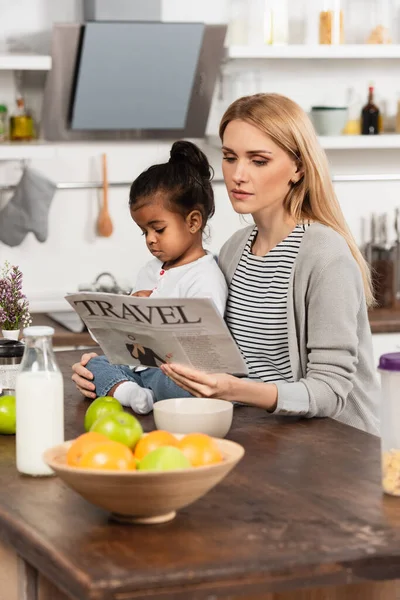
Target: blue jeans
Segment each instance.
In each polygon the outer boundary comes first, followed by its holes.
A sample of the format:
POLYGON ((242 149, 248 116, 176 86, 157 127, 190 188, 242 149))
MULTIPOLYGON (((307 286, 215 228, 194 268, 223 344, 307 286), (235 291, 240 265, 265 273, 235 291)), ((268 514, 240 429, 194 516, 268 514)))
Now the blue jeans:
POLYGON ((142 371, 136 372, 126 365, 119 365, 111 364, 105 356, 99 356, 93 358, 87 363, 86 368, 92 372, 94 377, 93 382, 96 387, 96 392, 97 396, 106 396, 115 384, 125 381, 131 381, 136 383, 140 386, 152 390, 156 401, 162 400, 170 398, 192 397, 191 394, 180 387, 176 384, 158 368, 148 368, 142 371))

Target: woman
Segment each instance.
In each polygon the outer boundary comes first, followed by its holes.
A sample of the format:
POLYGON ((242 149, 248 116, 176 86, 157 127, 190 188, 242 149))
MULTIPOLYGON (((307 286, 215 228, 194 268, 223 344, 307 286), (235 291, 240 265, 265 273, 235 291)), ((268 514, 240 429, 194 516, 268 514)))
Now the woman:
MULTIPOLYGON (((223 155, 223 174, 233 208, 238 214, 252 214, 255 225, 236 232, 223 246, 218 260, 229 285, 226 321, 248 364, 249 378, 239 379, 227 374, 209 374, 175 364, 163 365, 162 370, 179 386, 195 396, 220 398, 264 408, 272 413, 316 417, 330 417, 372 433, 378 434, 378 405, 379 389, 373 361, 372 342, 366 307, 374 303, 369 270, 346 224, 334 192, 325 155, 319 144, 309 119, 300 107, 288 98, 274 94, 259 94, 238 99, 225 112, 220 127, 223 155)), ((77 364, 73 378, 79 387, 87 389, 84 366, 77 364)))

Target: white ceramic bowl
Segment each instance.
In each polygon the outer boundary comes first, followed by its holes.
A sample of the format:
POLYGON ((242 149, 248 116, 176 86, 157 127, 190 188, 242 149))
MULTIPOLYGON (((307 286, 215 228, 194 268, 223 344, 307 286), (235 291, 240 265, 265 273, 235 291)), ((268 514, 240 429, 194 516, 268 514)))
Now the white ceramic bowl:
POLYGON ((311 108, 311 117, 316 131, 318 135, 329 136, 341 135, 346 123, 348 114, 347 107, 338 107, 316 106, 311 108))
POLYGON ((219 399, 205 398, 173 398, 164 400, 155 403, 153 409, 154 419, 157 429, 160 429, 183 434, 195 432, 208 434, 213 437, 223 438, 228 432, 232 424, 233 412, 233 403, 219 399))

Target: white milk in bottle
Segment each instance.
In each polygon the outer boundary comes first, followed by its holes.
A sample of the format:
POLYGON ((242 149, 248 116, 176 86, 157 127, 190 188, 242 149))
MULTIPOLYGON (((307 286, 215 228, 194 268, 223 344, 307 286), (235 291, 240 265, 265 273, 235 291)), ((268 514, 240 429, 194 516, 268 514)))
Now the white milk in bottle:
POLYGON ((49 448, 62 443, 64 439, 64 407, 63 378, 55 359, 52 344, 52 336, 55 330, 50 327, 27 327, 23 332, 26 344, 24 354, 16 382, 16 446, 17 468, 20 473, 34 476, 53 475, 52 471, 43 460, 43 453, 49 448))

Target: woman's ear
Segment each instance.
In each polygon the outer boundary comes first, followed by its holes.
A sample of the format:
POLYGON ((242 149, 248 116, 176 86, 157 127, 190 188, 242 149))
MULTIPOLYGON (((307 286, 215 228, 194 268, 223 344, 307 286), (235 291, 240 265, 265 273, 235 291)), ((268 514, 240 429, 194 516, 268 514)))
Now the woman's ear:
POLYGON ((189 228, 189 231, 193 234, 197 233, 202 228, 203 220, 201 213, 197 210, 193 210, 188 214, 186 218, 186 222, 189 228))
POLYGON ((295 172, 292 176, 290 182, 291 184, 295 184, 299 182, 303 177, 304 176, 304 172, 301 164, 299 163, 297 163, 295 172))

